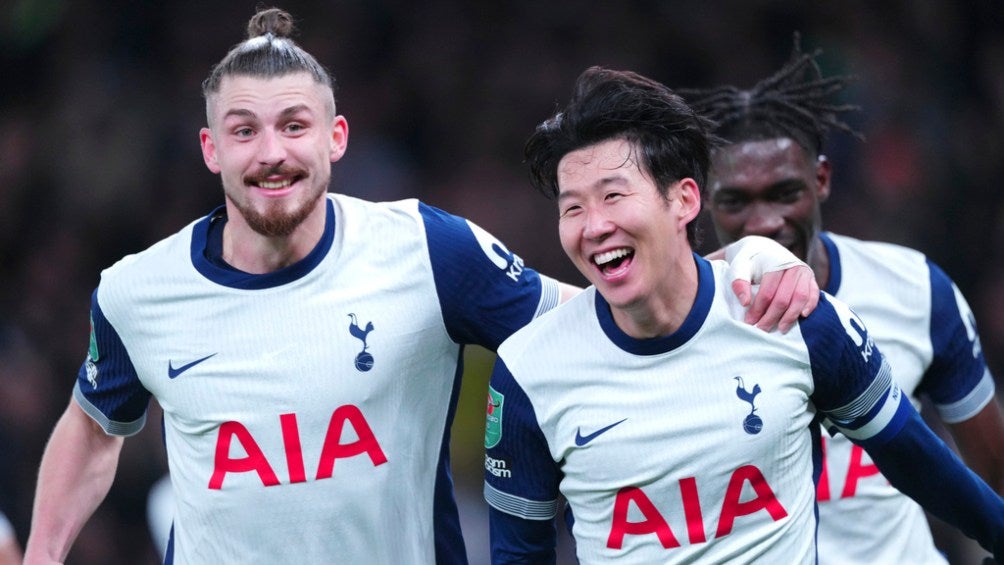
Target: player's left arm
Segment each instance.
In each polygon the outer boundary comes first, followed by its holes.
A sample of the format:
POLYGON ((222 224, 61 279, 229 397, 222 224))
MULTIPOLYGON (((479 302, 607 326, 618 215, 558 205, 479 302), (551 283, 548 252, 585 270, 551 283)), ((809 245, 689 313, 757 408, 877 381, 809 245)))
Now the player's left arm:
POLYGON ((893 486, 919 503, 929 512, 957 528, 992 553, 998 562, 1004 562, 1004 499, 960 460, 951 449, 940 440, 923 421, 904 395, 900 395, 899 409, 905 416, 903 424, 897 433, 886 441, 860 442, 881 472, 893 486))
POLYGON ((815 312, 803 322, 802 333, 809 348, 814 383, 813 402, 835 428, 864 449, 892 485, 917 502, 928 511, 977 541, 998 559, 1004 558, 1004 500, 958 458, 952 450, 931 431, 892 378, 891 370, 860 320, 847 306, 828 296, 815 312))
MULTIPOLYGON (((503 339, 534 317, 571 298, 581 291, 579 287, 550 278, 525 265, 521 258, 492 235, 472 222, 427 205, 419 204, 425 227, 435 281, 451 336, 459 343, 476 343, 494 350, 503 339)), ((732 265, 734 290, 743 305, 751 304, 745 321, 769 332, 775 327, 786 333, 803 316, 812 311, 818 301, 819 288, 810 269, 787 250, 768 238, 745 237, 720 253, 732 265), (761 285, 754 296, 751 284, 761 285)))
POLYGON ((490 380, 485 431, 485 499, 489 507, 490 543, 492 564, 526 563, 547 564, 555 562, 557 538, 556 523, 560 477, 560 469, 551 457, 546 439, 539 427, 533 406, 505 363, 504 354, 500 352, 490 380))

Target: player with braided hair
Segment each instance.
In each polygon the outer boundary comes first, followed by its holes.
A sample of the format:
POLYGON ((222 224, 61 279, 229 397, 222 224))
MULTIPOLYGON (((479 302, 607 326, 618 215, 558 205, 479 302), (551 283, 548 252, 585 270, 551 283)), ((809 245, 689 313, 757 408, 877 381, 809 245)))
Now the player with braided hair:
MULTIPOLYGON (((412 199, 382 204, 328 192, 333 164, 344 156, 348 140, 348 120, 336 112, 332 76, 292 39, 293 19, 274 7, 256 12, 248 26, 248 38, 231 49, 203 84, 208 125, 199 132, 205 165, 222 179, 224 204, 149 248, 106 268, 91 299, 91 339, 67 409, 56 425, 41 462, 25 563, 64 562, 77 535, 112 485, 123 441, 144 426, 151 397, 163 407, 163 427, 176 513, 165 553, 166 563, 465 563, 466 555, 450 470, 449 438, 459 390, 464 345, 475 344, 493 350, 512 333, 579 290, 537 273, 493 236, 471 222, 412 199)), ((808 269, 773 242, 767 242, 797 266, 793 285, 777 285, 781 306, 761 308, 773 319, 795 323, 815 284, 808 269)))
MULTIPOLYGON (((694 109, 717 124, 713 132, 723 141, 713 152, 707 206, 722 245, 748 235, 767 236, 781 243, 811 266, 821 288, 847 303, 862 317, 882 353, 888 357, 895 379, 917 407, 923 394, 928 397, 951 432, 966 463, 1000 493, 1004 492, 1004 418, 995 395, 995 384, 982 353, 974 316, 958 288, 938 266, 918 251, 886 243, 864 241, 822 230, 821 205, 831 192, 832 165, 823 152, 826 135, 834 130, 862 137, 841 118, 857 106, 835 103, 831 99, 848 84, 849 76, 823 76, 816 60, 821 51, 801 53, 797 35, 791 58, 779 71, 746 90, 730 86, 682 92, 694 109)), ((890 485, 865 453, 841 435, 823 436, 823 465, 817 491, 819 514, 819 562, 825 564, 904 563, 945 563, 945 558, 935 547, 921 508, 890 485)))

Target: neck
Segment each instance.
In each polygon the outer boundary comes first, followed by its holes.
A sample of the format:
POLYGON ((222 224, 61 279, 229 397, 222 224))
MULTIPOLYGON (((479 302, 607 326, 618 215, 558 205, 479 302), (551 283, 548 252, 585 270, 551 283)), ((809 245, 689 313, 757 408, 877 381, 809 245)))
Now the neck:
POLYGON ((830 272, 830 260, 826 248, 821 239, 817 235, 814 239, 807 257, 806 262, 812 270, 815 276, 818 285, 820 289, 826 289, 829 280, 830 272))
POLYGON ((692 255, 688 253, 685 258, 672 265, 668 271, 658 282, 655 289, 644 298, 636 303, 615 307, 611 305, 611 314, 616 324, 625 334, 637 339, 648 339, 670 335, 680 328, 692 309, 696 299, 699 284, 697 267, 692 255))
POLYGON ((263 274, 273 272, 292 265, 306 257, 315 247, 325 231, 327 198, 322 198, 314 209, 290 234, 282 236, 268 236, 257 232, 249 226, 243 216, 227 201, 228 220, 223 233, 222 257, 226 263, 244 272, 252 274, 263 274))

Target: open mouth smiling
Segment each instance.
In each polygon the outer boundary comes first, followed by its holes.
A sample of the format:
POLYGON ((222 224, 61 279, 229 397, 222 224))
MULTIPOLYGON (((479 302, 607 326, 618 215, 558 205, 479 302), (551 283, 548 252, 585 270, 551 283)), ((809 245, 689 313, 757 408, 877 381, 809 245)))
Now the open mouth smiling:
POLYGON ((598 267, 602 274, 609 276, 615 275, 620 273, 627 269, 630 264, 634 254, 634 249, 623 247, 592 255, 592 262, 598 267))

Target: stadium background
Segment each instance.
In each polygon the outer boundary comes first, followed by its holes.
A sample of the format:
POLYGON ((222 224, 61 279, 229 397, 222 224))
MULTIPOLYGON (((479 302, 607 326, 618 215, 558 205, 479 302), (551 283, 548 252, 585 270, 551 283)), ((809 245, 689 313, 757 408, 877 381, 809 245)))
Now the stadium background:
MULTIPOLYGON (((571 282, 583 282, 557 245, 553 205, 529 188, 521 158, 522 143, 534 126, 568 98, 573 80, 589 64, 631 69, 677 87, 701 87, 725 82, 745 87, 781 66, 789 54, 793 30, 802 31, 804 49, 824 48, 823 72, 858 75, 844 98, 864 108, 849 121, 868 138, 863 144, 843 135, 833 137, 827 151, 835 165, 834 195, 824 209, 827 229, 905 244, 925 251, 955 279, 974 307, 992 370, 1004 375, 1004 264, 1004 190, 1004 6, 998 1, 953 2, 949 0, 808 2, 755 0, 481 2, 349 0, 341 2, 291 1, 278 4, 299 19, 301 44, 332 70, 339 84, 338 109, 351 123, 348 156, 333 169, 333 190, 377 200, 417 197, 478 222, 539 270, 571 282)), ((202 165, 197 134, 205 119, 199 86, 213 64, 239 39, 256 2, 103 2, 88 0, 7 0, 0 4, 0 285, 0 508, 11 518, 23 543, 28 531, 36 467, 49 431, 64 407, 87 344, 87 305, 101 268, 164 237, 223 201, 218 179, 202 165)), ((165 470, 156 406, 146 430, 126 443, 113 491, 81 535, 69 563, 156 563, 145 521, 146 492, 165 470)), ((474 563, 484 562, 483 504, 480 499, 484 388, 493 355, 476 347, 468 351, 468 372, 454 432, 454 464, 474 563)), ((965 563, 972 555, 951 545, 954 563, 965 563)), ((706 250, 715 245, 713 233, 705 229, 706 250)))

